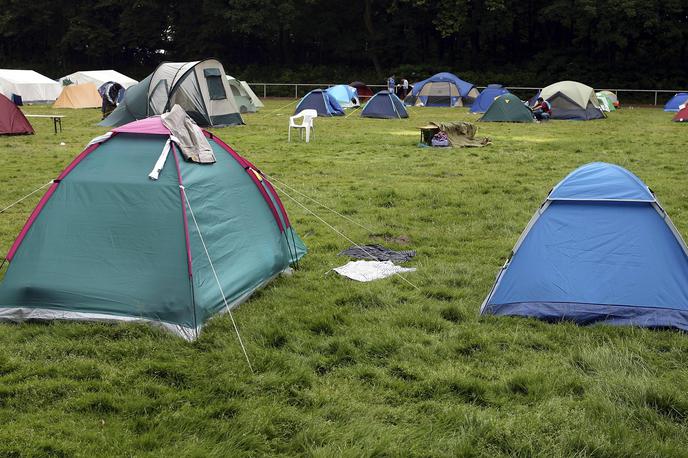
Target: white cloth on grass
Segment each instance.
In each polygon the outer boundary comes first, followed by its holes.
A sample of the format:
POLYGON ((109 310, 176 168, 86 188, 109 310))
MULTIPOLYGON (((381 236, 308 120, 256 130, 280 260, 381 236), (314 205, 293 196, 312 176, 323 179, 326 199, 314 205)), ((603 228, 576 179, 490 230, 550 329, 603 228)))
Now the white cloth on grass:
POLYGON ((397 266, 390 261, 375 261, 362 260, 358 261, 352 261, 340 267, 332 269, 339 274, 346 277, 357 281, 366 282, 385 278, 399 273, 416 271, 416 268, 408 268, 397 266))

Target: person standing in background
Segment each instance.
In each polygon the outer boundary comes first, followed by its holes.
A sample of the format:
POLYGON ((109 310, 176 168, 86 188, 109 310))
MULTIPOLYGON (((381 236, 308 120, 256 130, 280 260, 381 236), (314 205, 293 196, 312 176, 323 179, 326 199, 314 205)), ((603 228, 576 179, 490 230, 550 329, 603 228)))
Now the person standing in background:
POLYGON ((395 83, 394 74, 387 79, 387 89, 389 93, 395 93, 395 83))
POLYGON ((402 100, 407 96, 409 89, 409 83, 407 79, 403 78, 402 77, 401 84, 401 93, 400 97, 402 100))

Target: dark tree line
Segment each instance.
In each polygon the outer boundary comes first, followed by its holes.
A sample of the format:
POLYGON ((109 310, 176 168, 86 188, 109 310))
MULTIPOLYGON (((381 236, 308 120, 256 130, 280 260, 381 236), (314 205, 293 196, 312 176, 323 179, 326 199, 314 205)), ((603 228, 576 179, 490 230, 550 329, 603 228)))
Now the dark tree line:
POLYGON ((477 83, 500 82, 513 85, 537 85, 564 78, 577 79, 597 86, 656 87, 685 87, 688 68, 688 0, 281 0, 136 0, 129 2, 113 0, 0 0, 0 68, 33 68, 55 78, 79 69, 114 68, 141 79, 163 60, 191 60, 209 56, 219 57, 230 74, 254 81, 320 82, 359 79, 379 81, 392 72, 412 79, 447 69, 477 83))

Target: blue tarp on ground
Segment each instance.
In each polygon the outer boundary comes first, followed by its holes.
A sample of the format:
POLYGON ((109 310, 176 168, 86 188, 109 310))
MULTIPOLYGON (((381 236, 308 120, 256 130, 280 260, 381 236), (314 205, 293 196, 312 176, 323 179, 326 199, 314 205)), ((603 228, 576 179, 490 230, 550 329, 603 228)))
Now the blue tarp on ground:
POLYGON ((497 97, 503 94, 509 93, 509 91, 501 85, 497 84, 490 84, 485 88, 475 100, 472 105, 470 111, 472 113, 482 113, 486 112, 492 103, 495 99, 497 97))
POLYGON ((681 92, 676 94, 664 105, 664 111, 677 112, 680 106, 688 101, 688 93, 681 92))
POLYGON ((649 327, 670 327, 688 330, 688 259, 683 241, 656 201, 654 196, 639 178, 619 166, 602 163, 592 163, 579 168, 564 179, 550 194, 544 206, 539 210, 514 250, 513 256, 501 272, 481 311, 485 314, 529 316, 551 321, 569 320, 582 324, 601 322, 617 325, 635 325, 649 327))
POLYGON ((317 89, 308 93, 297 105, 294 114, 296 114, 306 109, 314 109, 318 112, 318 116, 341 116, 345 114, 342 108, 335 98, 322 89, 317 89))
POLYGON ((408 118, 408 114, 403 103, 396 95, 385 90, 379 92, 369 100, 362 111, 361 116, 364 117, 388 119, 401 118, 408 118))

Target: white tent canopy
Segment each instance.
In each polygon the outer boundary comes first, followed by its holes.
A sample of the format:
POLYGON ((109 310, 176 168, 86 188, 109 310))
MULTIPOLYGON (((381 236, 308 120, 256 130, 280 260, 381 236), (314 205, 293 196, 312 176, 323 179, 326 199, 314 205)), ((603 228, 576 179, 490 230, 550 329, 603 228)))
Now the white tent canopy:
POLYGON ((139 82, 125 75, 114 70, 94 70, 92 71, 81 71, 70 74, 60 78, 60 83, 64 85, 65 80, 69 80, 74 84, 92 83, 99 87, 103 84, 110 81, 118 83, 125 88, 127 88, 139 82))
POLYGON ((0 92, 7 97, 11 99, 12 95, 16 94, 22 97, 23 102, 52 102, 56 100, 61 92, 61 85, 57 82, 32 70, 0 69, 0 92))

